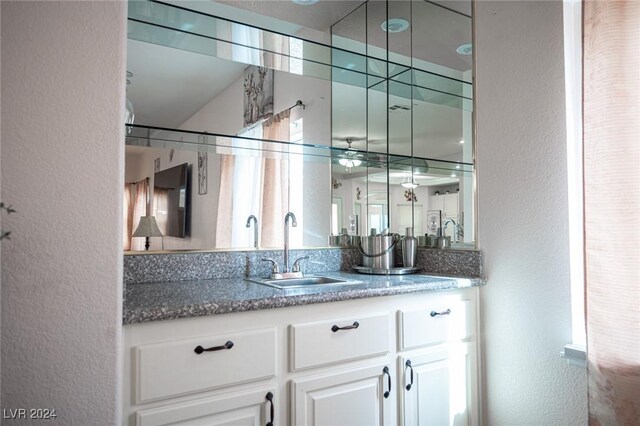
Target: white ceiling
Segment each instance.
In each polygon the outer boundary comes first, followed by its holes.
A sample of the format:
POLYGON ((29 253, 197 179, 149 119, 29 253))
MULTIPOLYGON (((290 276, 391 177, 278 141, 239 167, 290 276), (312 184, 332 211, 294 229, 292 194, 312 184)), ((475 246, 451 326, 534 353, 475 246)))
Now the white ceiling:
POLYGON ((323 0, 311 5, 300 5, 288 0, 264 0, 260 1, 232 0, 218 0, 217 3, 254 12, 258 14, 272 17, 281 20, 297 24, 304 27, 315 29, 321 31, 325 31, 329 30, 331 26, 360 6, 365 1, 359 0, 323 0))
POLYGON ((390 52, 405 56, 415 58, 462 72, 472 68, 472 56, 458 54, 456 49, 463 44, 471 43, 472 39, 470 17, 451 12, 448 8, 454 8, 464 10, 471 7, 471 2, 467 0, 440 2, 445 8, 431 2, 398 0, 389 3, 388 8, 384 1, 372 0, 332 27, 333 34, 363 43, 384 49, 388 46, 390 52), (382 30, 381 25, 386 21, 387 17, 392 18, 400 18, 412 23, 407 30, 396 33, 388 33, 382 30))
POLYGON ((186 51, 129 39, 127 47, 127 69, 135 75, 128 79, 132 82, 127 88, 127 98, 133 103, 136 123, 174 128, 178 127, 238 78, 246 65, 186 51))

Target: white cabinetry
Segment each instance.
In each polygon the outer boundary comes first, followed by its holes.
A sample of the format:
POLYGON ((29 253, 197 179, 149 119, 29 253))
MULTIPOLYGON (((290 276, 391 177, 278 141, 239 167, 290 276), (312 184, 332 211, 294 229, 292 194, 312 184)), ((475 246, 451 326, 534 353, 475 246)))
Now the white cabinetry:
POLYGON ((167 425, 269 425, 273 413, 273 426, 438 425, 477 425, 477 367, 475 357, 477 326, 475 320, 477 288, 431 293, 418 293, 203 317, 128 325, 124 328, 125 348, 124 422, 128 425, 154 426, 167 425), (407 391, 412 367, 414 379, 413 387, 407 391))
POLYGON ((404 370, 404 385, 401 396, 402 404, 403 425, 408 426, 412 425, 429 426, 456 425, 454 426, 478 424, 475 414, 476 398, 475 394, 476 378, 476 365, 475 348, 472 343, 458 342, 452 342, 413 354, 399 357, 400 364, 404 370))
POLYGON ((459 196, 458 192, 453 194, 444 194, 434 195, 430 197, 430 203, 429 210, 440 210, 442 213, 442 218, 457 218, 459 214, 459 196))
POLYGON ((226 335, 215 335, 135 346, 134 353, 136 364, 136 389, 135 398, 136 402, 146 402, 173 396, 263 379, 275 377, 276 363, 275 356, 276 332, 274 328, 251 331, 244 331, 226 335))
POLYGON ((375 315, 360 315, 337 319, 332 319, 308 323, 290 325, 290 342, 292 350, 290 358, 292 371, 318 366, 337 363, 343 363, 350 360, 388 354, 391 350, 389 342, 391 325, 391 319, 388 312, 375 315))
POLYGON ((398 367, 403 375, 403 383, 399 397, 401 422, 405 426, 447 426, 478 425, 477 402, 476 320, 476 305, 475 300, 454 293, 449 295, 435 295, 422 301, 418 308, 402 309, 398 311, 399 343, 401 353, 398 359, 398 367))
POLYGON ((343 372, 334 372, 303 379, 293 379, 292 384, 292 420, 291 424, 299 426, 336 426, 340 425, 359 426, 380 426, 392 424, 391 414, 393 405, 396 399, 390 384, 390 378, 393 373, 389 364, 376 364, 376 365, 348 370, 343 372))
POLYGON ((233 393, 224 397, 208 398, 145 410, 140 410, 136 415, 136 425, 143 426, 178 425, 200 426, 257 426, 264 425, 270 421, 270 413, 271 403, 274 399, 275 388, 268 388, 264 389, 233 393))

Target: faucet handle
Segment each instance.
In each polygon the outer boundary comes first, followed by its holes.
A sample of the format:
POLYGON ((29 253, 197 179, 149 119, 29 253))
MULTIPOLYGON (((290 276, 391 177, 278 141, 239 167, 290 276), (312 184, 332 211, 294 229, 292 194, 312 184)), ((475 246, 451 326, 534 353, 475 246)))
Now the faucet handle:
POLYGON ((262 258, 261 260, 264 262, 271 262, 272 264, 272 273, 275 274, 280 272, 279 269, 277 262, 274 259, 270 258, 262 258))
POLYGON ((295 261, 292 267, 292 272, 300 272, 300 262, 304 260, 308 260, 309 258, 309 256, 305 256, 301 257, 296 260, 295 261))

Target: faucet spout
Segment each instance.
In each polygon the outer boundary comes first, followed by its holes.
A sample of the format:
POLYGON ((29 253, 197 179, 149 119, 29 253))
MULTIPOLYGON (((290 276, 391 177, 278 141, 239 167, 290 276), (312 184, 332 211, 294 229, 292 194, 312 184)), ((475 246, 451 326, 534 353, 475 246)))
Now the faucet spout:
POLYGON ((297 227, 297 221, 295 215, 291 212, 287 212, 284 219, 284 272, 286 273, 290 272, 289 267, 289 219, 291 219, 291 227, 297 227))
POLYGON ((258 237, 259 239, 258 232, 258 221, 256 216, 252 215, 250 215, 247 220, 246 225, 247 228, 250 228, 251 222, 252 220, 254 223, 254 248, 258 248, 258 237))
POLYGON ((448 224, 451 223, 453 223, 453 229, 452 240, 456 241, 457 229, 458 226, 454 219, 448 219, 445 223, 443 227, 442 232, 443 237, 445 236, 445 232, 448 224))

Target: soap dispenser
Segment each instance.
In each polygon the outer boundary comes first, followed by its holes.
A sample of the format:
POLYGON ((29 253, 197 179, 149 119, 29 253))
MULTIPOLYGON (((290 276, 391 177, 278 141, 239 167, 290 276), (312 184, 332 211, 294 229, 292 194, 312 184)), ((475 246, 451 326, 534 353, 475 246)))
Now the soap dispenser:
POLYGON ((418 241, 413 235, 413 227, 406 227, 406 234, 402 242, 403 264, 405 268, 411 268, 415 267, 416 262, 418 241))

